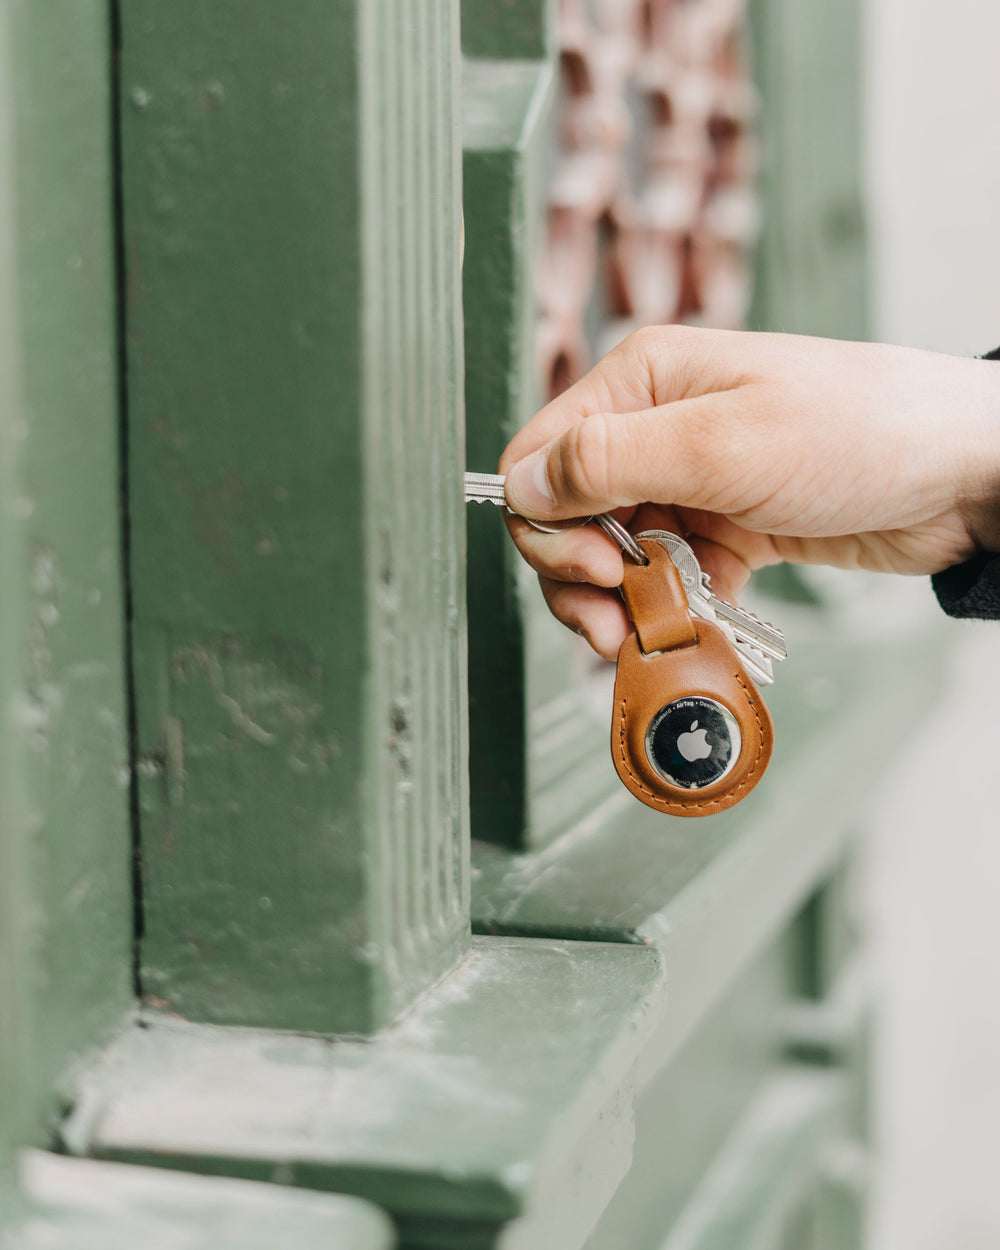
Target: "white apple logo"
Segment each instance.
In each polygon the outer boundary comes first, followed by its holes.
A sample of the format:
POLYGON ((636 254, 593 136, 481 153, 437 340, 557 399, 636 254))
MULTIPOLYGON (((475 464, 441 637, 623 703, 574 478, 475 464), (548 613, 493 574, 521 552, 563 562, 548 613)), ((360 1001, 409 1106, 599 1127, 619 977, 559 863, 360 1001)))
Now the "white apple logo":
POLYGON ((692 722, 690 731, 679 735, 677 741, 677 747, 681 755, 689 762, 706 758, 711 754, 712 748, 707 739, 706 729, 697 729, 698 720, 692 722))

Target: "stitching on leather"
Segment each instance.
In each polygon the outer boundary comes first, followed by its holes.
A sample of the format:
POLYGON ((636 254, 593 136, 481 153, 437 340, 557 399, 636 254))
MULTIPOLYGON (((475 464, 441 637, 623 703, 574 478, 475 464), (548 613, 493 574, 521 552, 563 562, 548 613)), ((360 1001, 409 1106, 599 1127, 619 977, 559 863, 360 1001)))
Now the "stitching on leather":
MULTIPOLYGON (((714 799, 692 804, 662 798, 647 788, 630 768, 625 748, 626 739, 625 716, 627 699, 623 697, 621 701, 619 743, 622 764, 629 776, 640 791, 651 798, 659 807, 681 811, 696 809, 718 807, 722 800, 714 799)), ((724 797, 728 799, 746 788, 754 781, 764 744, 764 730, 755 702, 746 683, 737 671, 732 674, 741 687, 757 723, 758 731, 758 747, 749 772, 742 782, 724 797)))

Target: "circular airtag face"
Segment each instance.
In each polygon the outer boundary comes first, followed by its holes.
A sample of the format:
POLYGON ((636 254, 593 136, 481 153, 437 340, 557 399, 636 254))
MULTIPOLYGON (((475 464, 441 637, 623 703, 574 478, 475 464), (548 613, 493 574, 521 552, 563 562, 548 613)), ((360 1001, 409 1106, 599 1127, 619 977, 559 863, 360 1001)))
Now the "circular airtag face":
POLYGON ((718 782, 730 772, 739 758, 742 743, 740 730, 734 715, 718 701, 704 697, 692 696, 672 702, 660 710, 652 720, 646 735, 646 749, 649 760, 659 775, 669 783, 687 789, 697 790, 718 782))

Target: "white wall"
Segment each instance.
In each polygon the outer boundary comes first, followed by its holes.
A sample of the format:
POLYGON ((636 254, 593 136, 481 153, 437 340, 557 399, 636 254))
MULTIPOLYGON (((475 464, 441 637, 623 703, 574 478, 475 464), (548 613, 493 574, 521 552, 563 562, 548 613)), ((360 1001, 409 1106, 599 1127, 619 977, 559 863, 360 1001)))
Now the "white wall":
MULTIPOLYGON (((876 1100, 883 1158, 882 1183, 872 1228, 872 1250, 1000 1250, 1000 625, 954 625, 947 694, 894 769, 876 814, 872 914, 885 984, 876 1100)), ((868 0, 867 100, 870 200, 874 240, 876 337, 891 341, 971 355, 1000 345, 1000 0, 868 0)))
POLYGON ((876 247, 876 324, 880 338, 964 354, 978 354, 1000 344, 1000 3, 996 0, 868 0, 868 62, 867 69, 870 200, 876 247))

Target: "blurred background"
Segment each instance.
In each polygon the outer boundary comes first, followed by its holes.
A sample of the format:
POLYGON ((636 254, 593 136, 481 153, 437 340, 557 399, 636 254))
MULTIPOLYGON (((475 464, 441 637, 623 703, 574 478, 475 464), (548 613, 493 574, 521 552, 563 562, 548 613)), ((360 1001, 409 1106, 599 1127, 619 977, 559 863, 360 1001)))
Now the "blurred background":
MULTIPOLYGON (((945 694, 894 766, 876 809, 868 908, 882 979, 876 1102, 882 1157, 872 1234, 873 1250, 992 1250, 1000 1244, 1000 1192, 995 1179, 1000 1150, 1000 914, 1000 846, 995 809, 1000 743, 1000 634, 992 625, 950 625, 945 694)), ((1000 251, 994 209, 1000 198, 1000 80, 995 67, 1000 38, 1000 6, 981 0, 866 0, 865 127, 872 274, 873 338, 962 354, 979 354, 1000 343, 1000 251)))

